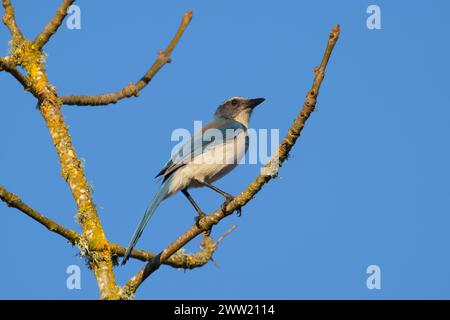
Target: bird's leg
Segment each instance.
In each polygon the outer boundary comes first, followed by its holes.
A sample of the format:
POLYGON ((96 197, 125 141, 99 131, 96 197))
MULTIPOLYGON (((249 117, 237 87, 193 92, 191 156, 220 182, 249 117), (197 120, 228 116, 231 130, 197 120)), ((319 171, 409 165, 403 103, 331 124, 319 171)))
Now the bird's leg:
MULTIPOLYGON (((201 227, 199 223, 202 218, 206 215, 200 208, 192 197, 188 192, 187 189, 183 189, 182 192, 186 197, 195 209, 198 214, 195 218, 195 221, 198 228, 200 228, 201 227)), ((209 231, 205 231, 209 234, 211 231, 212 230, 207 230, 209 231)))
MULTIPOLYGON (((222 205, 221 207, 222 211, 225 211, 225 208, 228 204, 230 202, 234 199, 234 196, 226 192, 207 182, 203 181, 204 182, 198 182, 206 186, 225 197, 226 199, 226 200, 222 205)), ((240 207, 238 210, 237 208, 237 214, 240 218, 242 212, 240 207)))
POLYGON ((207 182, 203 181, 204 182, 200 182, 204 185, 215 191, 223 196, 228 200, 232 200, 234 197, 228 193, 218 188, 207 182))

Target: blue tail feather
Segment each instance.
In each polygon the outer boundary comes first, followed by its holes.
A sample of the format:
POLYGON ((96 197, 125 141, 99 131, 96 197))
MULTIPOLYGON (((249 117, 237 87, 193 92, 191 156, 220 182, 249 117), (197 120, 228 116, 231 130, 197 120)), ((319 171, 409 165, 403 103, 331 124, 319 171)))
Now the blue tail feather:
POLYGON ((129 244, 122 261, 123 266, 129 258, 132 251, 140 237, 148 222, 155 212, 159 205, 165 198, 168 192, 169 187, 171 178, 163 183, 158 191, 152 200, 147 208, 143 217, 138 225, 134 234, 129 244))

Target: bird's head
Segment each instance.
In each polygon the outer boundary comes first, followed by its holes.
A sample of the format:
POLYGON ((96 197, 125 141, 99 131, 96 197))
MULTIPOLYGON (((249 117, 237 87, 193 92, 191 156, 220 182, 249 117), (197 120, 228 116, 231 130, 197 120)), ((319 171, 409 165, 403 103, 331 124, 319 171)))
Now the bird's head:
POLYGON ((259 98, 251 99, 253 98, 236 97, 232 97, 219 106, 216 111, 215 114, 216 117, 221 117, 238 121, 247 127, 251 114, 255 107, 266 100, 263 98, 259 98))

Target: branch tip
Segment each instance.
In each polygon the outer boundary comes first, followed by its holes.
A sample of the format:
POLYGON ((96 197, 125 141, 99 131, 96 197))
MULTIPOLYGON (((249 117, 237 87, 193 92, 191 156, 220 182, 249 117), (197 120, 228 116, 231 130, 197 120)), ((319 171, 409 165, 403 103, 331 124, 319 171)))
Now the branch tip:
POLYGON ((113 93, 94 95, 68 95, 60 97, 62 102, 66 105, 89 106, 103 106, 116 103, 122 99, 134 96, 138 96, 138 93, 145 88, 164 65, 171 62, 170 56, 175 47, 178 43, 185 30, 189 24, 192 18, 192 12, 190 10, 184 14, 178 29, 173 38, 165 50, 159 50, 157 59, 150 68, 136 83, 132 91, 128 86, 113 93))
POLYGON ((235 223, 231 228, 220 237, 218 239, 215 244, 217 247, 218 245, 221 241, 222 241, 232 232, 236 229, 237 225, 235 223))
POLYGON ((56 32, 62 23, 67 14, 68 8, 73 4, 75 0, 64 0, 54 15, 54 16, 48 23, 45 27, 41 34, 38 35, 33 42, 37 49, 41 49, 50 39, 56 32))
POLYGON ((183 19, 185 23, 189 23, 192 19, 193 15, 193 11, 189 11, 185 12, 185 13, 183 17, 183 19))
POLYGON ((336 24, 332 31, 333 33, 338 34, 340 33, 340 24, 336 24))

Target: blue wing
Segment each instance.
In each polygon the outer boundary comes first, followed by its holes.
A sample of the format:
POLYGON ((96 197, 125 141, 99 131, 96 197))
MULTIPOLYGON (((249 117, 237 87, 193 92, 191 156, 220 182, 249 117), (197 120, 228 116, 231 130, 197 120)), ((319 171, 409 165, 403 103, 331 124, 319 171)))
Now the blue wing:
POLYGON ((163 177, 163 182, 177 170, 190 162, 197 156, 201 154, 206 149, 217 146, 219 144, 223 144, 226 140, 233 139, 240 130, 245 131, 246 127, 238 121, 222 118, 218 118, 207 125, 199 132, 194 135, 190 140, 185 142, 166 164, 162 170, 155 177, 163 177), (212 138, 220 132, 222 139, 217 140, 212 138), (228 130, 233 130, 233 134, 229 134, 228 130), (218 130, 219 132, 213 132, 210 130, 218 130))

